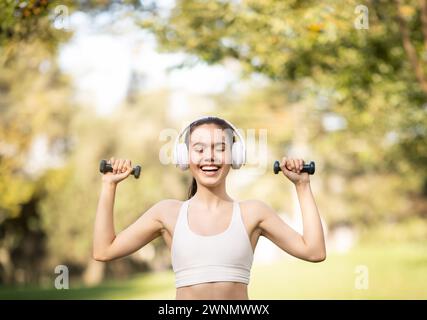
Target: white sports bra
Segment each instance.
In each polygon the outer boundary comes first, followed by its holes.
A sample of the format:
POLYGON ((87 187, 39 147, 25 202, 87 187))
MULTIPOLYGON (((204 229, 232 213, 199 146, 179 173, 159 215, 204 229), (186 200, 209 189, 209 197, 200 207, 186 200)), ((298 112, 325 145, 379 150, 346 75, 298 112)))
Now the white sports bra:
POLYGON ((188 222, 188 208, 191 198, 182 204, 178 216, 174 231, 171 248, 172 262, 173 271, 175 272, 175 280, 176 288, 200 283, 224 281, 241 282, 249 285, 250 273, 253 260, 253 252, 249 237, 243 222, 238 202, 233 201, 233 212, 231 222, 226 230, 218 234, 210 236, 199 235, 191 231, 188 222))

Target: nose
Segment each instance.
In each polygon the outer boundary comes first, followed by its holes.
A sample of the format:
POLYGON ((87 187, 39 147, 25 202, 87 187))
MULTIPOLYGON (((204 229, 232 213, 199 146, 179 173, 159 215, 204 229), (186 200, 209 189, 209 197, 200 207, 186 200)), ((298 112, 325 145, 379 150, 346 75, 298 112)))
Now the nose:
POLYGON ((213 148, 212 150, 206 150, 203 154, 202 163, 209 164, 222 165, 224 160, 222 154, 218 152, 213 148))
POLYGON ((203 162, 214 162, 215 158, 214 152, 210 148, 206 148, 203 153, 202 163, 203 162))

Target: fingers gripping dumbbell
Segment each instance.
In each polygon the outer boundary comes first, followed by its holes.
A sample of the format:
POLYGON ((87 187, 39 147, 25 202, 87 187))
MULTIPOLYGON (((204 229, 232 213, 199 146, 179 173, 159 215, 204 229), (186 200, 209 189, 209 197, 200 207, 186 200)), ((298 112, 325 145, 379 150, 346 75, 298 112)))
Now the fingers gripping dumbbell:
MULTIPOLYGON (((113 172, 113 168, 112 168, 111 164, 107 163, 107 161, 105 160, 101 160, 99 169, 101 173, 112 172, 113 172)), ((137 165, 132 169, 131 174, 137 179, 139 178, 141 171, 141 166, 139 165, 137 165)))
MULTIPOLYGON (((315 163, 316 162, 312 161, 308 164, 304 164, 302 169, 301 172, 306 172, 311 175, 314 174, 315 170, 315 163)), ((275 161, 274 163, 273 170, 275 174, 278 174, 279 171, 283 171, 282 170, 280 166, 280 162, 279 161, 275 161)))

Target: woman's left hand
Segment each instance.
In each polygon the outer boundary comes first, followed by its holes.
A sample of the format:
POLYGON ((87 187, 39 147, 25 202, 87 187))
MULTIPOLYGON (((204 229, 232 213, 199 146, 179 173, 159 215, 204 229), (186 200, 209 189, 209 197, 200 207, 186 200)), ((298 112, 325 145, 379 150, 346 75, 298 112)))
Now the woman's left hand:
POLYGON ((280 168, 281 168, 284 175, 292 182, 296 185, 298 184, 305 183, 309 183, 309 174, 306 172, 301 172, 304 162, 302 159, 296 159, 283 157, 280 164, 280 168))

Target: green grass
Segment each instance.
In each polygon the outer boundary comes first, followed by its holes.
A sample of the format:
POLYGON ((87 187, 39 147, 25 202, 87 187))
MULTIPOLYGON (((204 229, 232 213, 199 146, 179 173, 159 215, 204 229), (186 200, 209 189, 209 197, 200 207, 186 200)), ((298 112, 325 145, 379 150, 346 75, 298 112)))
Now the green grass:
POLYGON ((427 299, 427 247, 419 245, 370 246, 360 247, 345 255, 329 254, 326 260, 321 263, 309 263, 298 260, 284 262, 268 266, 255 268, 252 275, 254 280, 249 286, 249 295, 251 299, 427 299), (357 289, 355 283, 360 274, 355 272, 358 265, 366 266, 368 271, 368 289, 357 289))
MULTIPOLYGON (((249 286, 249 299, 427 299, 427 246, 419 244, 389 244, 387 245, 370 245, 360 246, 345 254, 337 254, 329 253, 327 259, 321 263, 310 263, 295 259, 288 259, 269 265, 254 265, 251 276, 251 282, 249 286), (368 281, 369 285, 367 289, 356 289, 355 283, 357 276, 356 269, 358 265, 366 266, 369 273, 368 281)), ((126 280, 107 281, 99 286, 90 288, 82 287, 73 287, 71 282, 69 290, 57 290, 53 288, 19 287, 0 287, 0 299, 175 299, 174 275, 170 270, 165 272, 147 273, 136 276, 126 280)))

